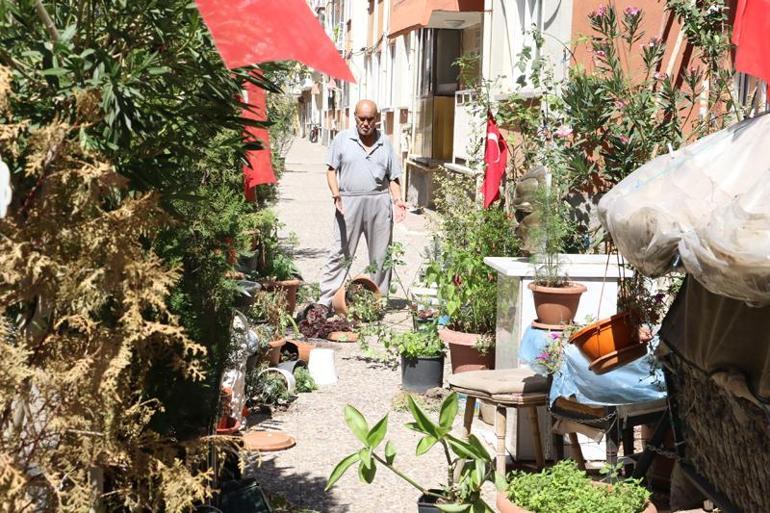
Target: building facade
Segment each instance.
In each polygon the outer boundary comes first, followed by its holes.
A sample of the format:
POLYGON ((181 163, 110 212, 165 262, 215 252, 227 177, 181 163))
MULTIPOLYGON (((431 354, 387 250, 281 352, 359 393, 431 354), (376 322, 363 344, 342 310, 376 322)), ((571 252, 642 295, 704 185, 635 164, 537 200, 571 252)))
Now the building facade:
MULTIPOLYGON (((381 112, 381 130, 391 139, 406 171, 404 192, 409 202, 431 206, 434 175, 441 172, 457 172, 476 177, 482 172, 472 161, 471 148, 478 147, 479 127, 485 121, 473 104, 472 92, 462 81, 457 63, 460 58, 476 55, 477 69, 471 71, 490 83, 492 99, 501 99, 515 92, 524 96, 537 97, 541 92, 517 80, 529 70, 518 68, 519 56, 526 47, 533 48, 532 29, 544 34, 542 50, 553 64, 557 79, 565 75, 571 66, 578 64, 590 69, 594 60, 584 45, 574 46, 576 39, 591 34, 588 16, 608 0, 314 0, 311 5, 356 78, 356 83, 343 83, 315 73, 306 78, 300 96, 300 116, 304 133, 314 124, 320 127, 319 143, 328 144, 339 131, 354 125, 353 112, 356 102, 364 98, 376 100, 381 112)), ((690 65, 677 22, 660 0, 614 0, 617 13, 628 7, 638 7, 645 11, 644 29, 648 37, 661 37, 666 44, 665 71, 671 75, 690 65)), ((736 89, 764 110, 767 103, 766 85, 738 76, 736 89)))

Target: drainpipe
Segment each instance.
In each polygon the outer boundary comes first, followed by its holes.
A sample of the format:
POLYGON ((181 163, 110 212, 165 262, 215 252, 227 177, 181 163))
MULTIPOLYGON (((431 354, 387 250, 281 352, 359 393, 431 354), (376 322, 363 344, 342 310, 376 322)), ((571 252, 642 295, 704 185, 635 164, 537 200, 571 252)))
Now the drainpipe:
POLYGON ((485 0, 484 6, 484 10, 482 18, 482 48, 481 71, 483 80, 491 80, 491 63, 493 22, 492 14, 493 4, 494 0, 485 0))
POLYGON ((413 40, 412 48, 414 72, 412 74, 412 100, 410 122, 411 127, 409 151, 407 157, 414 153, 416 136, 416 128, 417 108, 420 82, 422 70, 422 47, 420 33, 423 29, 418 29, 411 32, 410 36, 413 40))

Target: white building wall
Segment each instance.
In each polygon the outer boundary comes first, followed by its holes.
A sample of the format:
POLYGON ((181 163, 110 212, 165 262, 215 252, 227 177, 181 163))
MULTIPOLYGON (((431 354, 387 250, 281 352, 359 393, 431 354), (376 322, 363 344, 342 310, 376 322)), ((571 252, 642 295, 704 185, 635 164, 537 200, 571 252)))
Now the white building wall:
MULTIPOLYGON (((482 74, 485 79, 497 81, 495 95, 505 95, 521 88, 515 82, 522 74, 527 75, 529 70, 520 71, 517 66, 521 52, 528 46, 535 50, 534 41, 531 35, 532 28, 536 27, 546 35, 543 51, 555 65, 554 70, 557 79, 563 77, 569 64, 567 47, 571 38, 573 0, 486 0, 483 26, 482 74)), ((534 92, 525 89, 524 93, 534 92)))

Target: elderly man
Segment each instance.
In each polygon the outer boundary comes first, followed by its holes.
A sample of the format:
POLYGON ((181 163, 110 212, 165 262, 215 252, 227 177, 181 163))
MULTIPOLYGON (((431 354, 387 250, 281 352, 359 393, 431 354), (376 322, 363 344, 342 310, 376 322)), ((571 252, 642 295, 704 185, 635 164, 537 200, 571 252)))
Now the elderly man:
POLYGON ((328 306, 334 293, 342 286, 347 275, 347 269, 354 256, 361 234, 366 238, 370 262, 376 269, 371 278, 385 294, 389 291, 390 269, 383 269, 383 263, 392 239, 392 221, 400 222, 405 217, 406 205, 400 198, 399 178, 401 174, 400 164, 389 141, 375 127, 379 115, 377 105, 371 100, 361 100, 354 109, 356 127, 340 132, 333 141, 329 149, 327 180, 335 208, 334 239, 321 277, 319 302, 328 306))

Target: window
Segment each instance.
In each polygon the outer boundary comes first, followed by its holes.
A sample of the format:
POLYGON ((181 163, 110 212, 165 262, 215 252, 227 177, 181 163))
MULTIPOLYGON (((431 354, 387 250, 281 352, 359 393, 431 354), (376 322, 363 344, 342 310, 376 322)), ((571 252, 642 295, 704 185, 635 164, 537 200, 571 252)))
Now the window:
POLYGON ((458 70, 455 63, 461 53, 461 31, 449 29, 423 29, 422 48, 421 82, 420 91, 422 96, 436 95, 441 96, 453 96, 458 89, 458 70))

